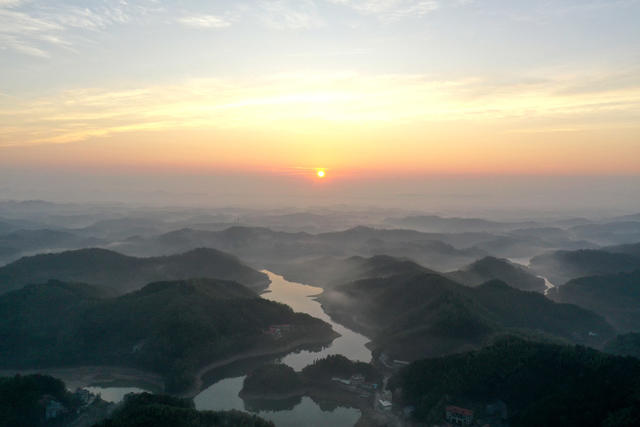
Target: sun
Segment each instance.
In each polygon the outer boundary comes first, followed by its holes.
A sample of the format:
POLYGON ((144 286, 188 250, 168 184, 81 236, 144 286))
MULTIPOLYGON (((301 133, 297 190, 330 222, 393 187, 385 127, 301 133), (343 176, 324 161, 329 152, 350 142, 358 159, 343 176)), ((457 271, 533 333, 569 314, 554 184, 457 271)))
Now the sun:
POLYGON ((318 178, 324 178, 325 176, 326 175, 324 170, 318 170, 316 173, 318 178))

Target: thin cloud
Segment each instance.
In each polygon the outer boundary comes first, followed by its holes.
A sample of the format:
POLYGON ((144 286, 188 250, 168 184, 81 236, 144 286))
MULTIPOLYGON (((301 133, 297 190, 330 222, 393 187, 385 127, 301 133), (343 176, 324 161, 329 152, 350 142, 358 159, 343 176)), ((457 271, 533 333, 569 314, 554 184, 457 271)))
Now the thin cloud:
POLYGON ((261 1, 259 4, 259 12, 261 21, 269 28, 279 30, 301 30, 318 28, 324 26, 324 22, 318 13, 315 3, 309 0, 302 0, 290 1, 279 0, 275 1, 261 1))
POLYGON ((371 76, 354 73, 304 73, 266 76, 258 80, 218 79, 191 80, 168 86, 153 86, 132 90, 86 89, 61 92, 56 95, 18 102, 14 100, 0 103, 0 142, 22 145, 47 142, 70 142, 125 132, 188 129, 291 129, 304 131, 304 126, 326 127, 328 123, 347 126, 384 126, 389 123, 420 125, 455 122, 457 127, 477 123, 491 123, 504 129, 522 129, 522 123, 537 120, 548 129, 560 129, 608 126, 615 120, 618 126, 637 126, 637 118, 640 113, 640 85, 602 93, 576 94, 562 93, 562 89, 579 84, 583 77, 567 79, 534 79, 530 82, 511 81, 493 83, 485 78, 441 79, 422 74, 409 75, 405 74, 371 76))
MULTIPOLYGON (((117 1, 101 2, 95 7, 80 7, 62 2, 54 5, 50 2, 42 1, 0 0, 0 49, 10 50, 32 56, 45 58, 51 56, 50 50, 54 47, 63 47, 68 49, 72 44, 71 40, 81 39, 89 33, 103 31, 114 25, 130 23, 135 15, 143 16, 156 9, 138 4, 132 5, 125 1, 117 1)), ((156 4, 151 1, 150 5, 156 4)))
POLYGON ((408 17, 419 17, 430 13, 440 8, 440 1, 432 0, 327 0, 332 3, 349 7, 363 14, 376 16, 382 20, 393 21, 408 17))
POLYGON ((178 22, 186 26, 195 28, 208 29, 217 29, 230 27, 232 25, 230 21, 220 16, 212 15, 193 15, 180 18, 178 22))

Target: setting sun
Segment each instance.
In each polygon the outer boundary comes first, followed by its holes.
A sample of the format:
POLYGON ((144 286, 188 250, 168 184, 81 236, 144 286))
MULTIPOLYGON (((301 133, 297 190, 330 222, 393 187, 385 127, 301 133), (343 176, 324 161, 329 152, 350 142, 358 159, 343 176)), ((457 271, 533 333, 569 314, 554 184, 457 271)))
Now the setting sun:
POLYGON ((325 176, 325 171, 323 170, 318 170, 317 173, 317 177, 320 178, 324 178, 325 176))

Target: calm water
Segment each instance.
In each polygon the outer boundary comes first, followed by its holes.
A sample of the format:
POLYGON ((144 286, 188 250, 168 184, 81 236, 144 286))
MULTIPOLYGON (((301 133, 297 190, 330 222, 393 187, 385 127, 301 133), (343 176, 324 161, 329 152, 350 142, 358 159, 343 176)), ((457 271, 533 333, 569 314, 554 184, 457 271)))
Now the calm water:
MULTIPOLYGON (((350 427, 354 425, 360 416, 360 411, 353 408, 333 407, 329 405, 320 405, 307 397, 265 402, 245 401, 238 396, 247 372, 265 361, 264 360, 247 361, 232 365, 212 373, 212 384, 194 398, 196 408, 202 410, 219 410, 236 409, 254 412, 264 418, 273 421, 278 427, 295 426, 321 426, 350 427)), ((271 280, 271 285, 262 297, 289 305, 295 312, 304 312, 321 319, 332 325, 333 329, 341 335, 327 347, 313 351, 300 351, 287 354, 278 360, 297 370, 301 369, 316 360, 332 354, 341 354, 351 359, 367 362, 371 361, 371 352, 364 346, 369 340, 365 337, 350 330, 332 321, 313 297, 321 293, 323 289, 285 280, 283 277, 264 270, 271 280)))

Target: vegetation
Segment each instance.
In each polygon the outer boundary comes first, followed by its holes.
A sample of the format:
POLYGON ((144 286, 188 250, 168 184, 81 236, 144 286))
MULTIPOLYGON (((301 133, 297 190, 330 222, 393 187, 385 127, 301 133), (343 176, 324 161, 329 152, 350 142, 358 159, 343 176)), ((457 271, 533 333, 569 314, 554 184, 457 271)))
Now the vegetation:
POLYGON ((282 364, 267 364, 256 369, 245 378, 242 391, 243 395, 266 396, 274 396, 301 393, 302 382, 296 372, 289 366, 282 364))
POLYGON ((357 256, 347 258, 325 257, 285 264, 280 270, 284 277, 290 280, 327 288, 351 281, 374 277, 385 277, 400 274, 418 274, 431 271, 409 260, 397 258, 385 255, 377 255, 369 258, 357 256))
POLYGON ((118 293, 122 293, 137 289, 152 281, 173 280, 181 280, 197 277, 203 277, 237 281, 255 290, 264 290, 270 281, 266 275, 247 266, 233 256, 217 250, 203 248, 192 250, 182 254, 162 257, 140 258, 126 256, 116 252, 102 249, 85 249, 26 257, 0 268, 0 293, 20 288, 28 284, 45 282, 51 279, 92 284, 118 293))
POLYGON ((605 345, 604 350, 605 352, 622 356, 632 356, 640 359, 640 333, 626 333, 628 334, 619 335, 605 345))
POLYGON ((274 348, 301 339, 330 340, 335 336, 329 325, 306 314, 294 313, 288 306, 257 297, 254 292, 237 283, 208 279, 196 279, 185 281, 151 283, 138 291, 115 298, 95 298, 95 288, 86 285, 57 282, 30 286, 0 296, 0 365, 7 367, 25 368, 51 366, 103 365, 128 366, 152 371, 165 375, 167 390, 174 391, 189 387, 197 369, 210 362, 250 350, 274 348), (270 324, 292 324, 291 331, 278 340, 263 332, 270 324))
POLYGON ((452 272, 446 275, 453 280, 468 286, 477 286, 488 281, 496 279, 504 282, 515 288, 526 291, 532 291, 543 292, 546 288, 544 279, 538 277, 526 267, 512 263, 510 261, 493 257, 485 257, 458 271, 452 272))
POLYGON ((581 249, 574 251, 557 251, 537 256, 532 259, 530 265, 533 270, 546 277, 557 286, 562 285, 572 279, 596 275, 608 275, 640 269, 640 258, 623 249, 619 252, 612 252, 606 249, 592 250, 581 249))
POLYGON ((559 302, 575 304, 593 311, 602 315, 621 332, 640 330, 640 269, 630 273, 621 273, 608 275, 587 277, 572 280, 560 287, 554 289, 549 293, 549 297, 559 302))
POLYGON ((222 426, 245 427, 274 427, 273 423, 252 415, 238 411, 196 411, 192 400, 162 395, 154 395, 146 393, 127 395, 121 407, 115 411, 112 417, 96 425, 95 427, 214 427, 222 426))
POLYGON ((48 400, 55 400, 63 405, 70 412, 78 408, 80 403, 72 393, 68 392, 63 382, 49 376, 39 375, 22 376, 18 375, 13 377, 0 377, 0 427, 26 426, 61 425, 65 416, 55 419, 45 420, 45 409, 48 400))
POLYGON ((349 378, 354 375, 359 374, 364 376, 367 382, 379 382, 380 376, 371 364, 353 361, 341 355, 331 355, 322 359, 314 361, 314 363, 303 368, 301 373, 303 378, 307 381, 312 381, 316 382, 329 380, 333 377, 344 378, 349 378))
POLYGON ((348 379, 357 374, 364 376, 365 382, 381 384, 382 376, 371 364, 353 361, 341 355, 330 355, 307 366, 300 373, 296 372, 289 366, 282 364, 267 364, 256 369, 245 378, 241 394, 242 398, 257 398, 262 399, 274 397, 278 399, 288 395, 295 395, 299 396, 307 392, 313 393, 314 386, 334 386, 333 377, 348 379))
POLYGON ((415 362, 395 376, 390 383, 393 388, 402 387, 403 404, 415 406, 414 417, 421 421, 434 422, 442 420, 445 405, 463 402, 474 409, 481 409, 486 404, 499 399, 505 402, 509 408, 510 422, 512 426, 635 426, 640 422, 640 360, 613 356, 580 346, 566 346, 533 342, 515 338, 508 338, 482 350, 415 362))
POLYGON ((390 278, 361 280, 337 287, 322 294, 320 299, 327 311, 347 324, 373 337, 373 344, 376 349, 388 352, 396 358, 411 359, 436 356, 473 349, 487 343, 497 335, 516 332, 525 335, 541 335, 583 344, 600 345, 615 335, 613 329, 606 321, 596 314, 573 305, 554 303, 538 293, 520 291, 498 281, 489 282, 475 288, 460 285, 440 275, 424 274, 417 276, 395 276, 390 278))

